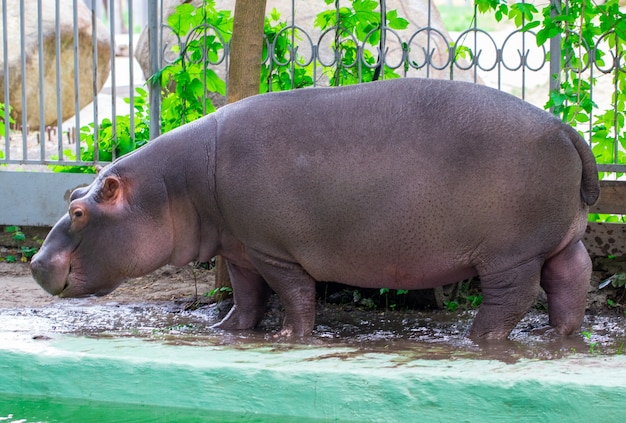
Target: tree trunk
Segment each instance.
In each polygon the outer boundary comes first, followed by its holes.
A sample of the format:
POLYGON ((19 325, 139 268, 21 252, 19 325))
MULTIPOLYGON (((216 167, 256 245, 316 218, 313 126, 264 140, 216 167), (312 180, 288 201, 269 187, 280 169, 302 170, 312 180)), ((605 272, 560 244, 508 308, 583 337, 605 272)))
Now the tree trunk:
MULTIPOLYGON (((228 86, 227 102, 231 103, 259 93, 264 27, 264 20, 266 0, 237 0, 235 6, 233 32, 230 43, 228 86)), ((231 285, 224 259, 219 255, 216 259, 216 288, 230 287, 231 285)))

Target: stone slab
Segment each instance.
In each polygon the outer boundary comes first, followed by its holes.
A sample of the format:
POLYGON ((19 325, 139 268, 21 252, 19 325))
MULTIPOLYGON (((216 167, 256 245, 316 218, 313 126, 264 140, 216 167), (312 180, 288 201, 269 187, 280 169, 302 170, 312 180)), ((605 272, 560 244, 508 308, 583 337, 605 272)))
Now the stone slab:
POLYGON ((0 170, 0 187, 2 187, 2 196, 0 200, 0 225, 39 226, 53 226, 60 217, 67 211, 69 196, 75 188, 87 185, 95 179, 95 175, 89 174, 56 173, 42 172, 24 172, 4 171, 0 170))

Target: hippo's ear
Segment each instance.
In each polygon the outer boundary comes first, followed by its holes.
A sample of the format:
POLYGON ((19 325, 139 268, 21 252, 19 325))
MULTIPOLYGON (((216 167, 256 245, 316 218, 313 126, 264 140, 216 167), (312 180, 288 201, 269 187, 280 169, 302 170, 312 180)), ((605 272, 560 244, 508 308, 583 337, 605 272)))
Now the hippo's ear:
POLYGON ((117 177, 109 176, 105 178, 100 191, 100 198, 105 202, 116 202, 121 195, 121 186, 120 181, 117 177))

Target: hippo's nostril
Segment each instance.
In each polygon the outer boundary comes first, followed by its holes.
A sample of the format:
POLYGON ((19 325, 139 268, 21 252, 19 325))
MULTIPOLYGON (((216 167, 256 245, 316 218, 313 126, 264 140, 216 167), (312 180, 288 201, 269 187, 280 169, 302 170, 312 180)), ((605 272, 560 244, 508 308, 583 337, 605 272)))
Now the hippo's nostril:
POLYGON ((69 266, 68 260, 63 255, 58 255, 51 257, 47 254, 43 254, 40 249, 40 253, 34 256, 30 264, 31 273, 34 279, 44 290, 53 295, 58 295, 64 290, 68 288, 69 282, 68 278, 69 274, 67 270, 69 266))

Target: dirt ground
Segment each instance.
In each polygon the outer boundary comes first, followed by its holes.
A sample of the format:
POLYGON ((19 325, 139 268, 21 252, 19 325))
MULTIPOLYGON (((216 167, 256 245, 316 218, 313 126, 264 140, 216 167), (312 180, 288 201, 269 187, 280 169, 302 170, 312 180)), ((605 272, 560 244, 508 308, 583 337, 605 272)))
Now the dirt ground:
MULTIPOLYGON (((169 266, 160 269, 147 276, 127 281, 110 294, 97 300, 102 303, 108 302, 133 303, 140 301, 150 302, 196 300, 201 302, 208 303, 210 299, 205 295, 214 288, 214 272, 189 265, 180 269, 169 266)), ((0 308, 35 307, 43 307, 59 300, 45 292, 32 278, 28 263, 12 263, 0 262, 0 308)))

